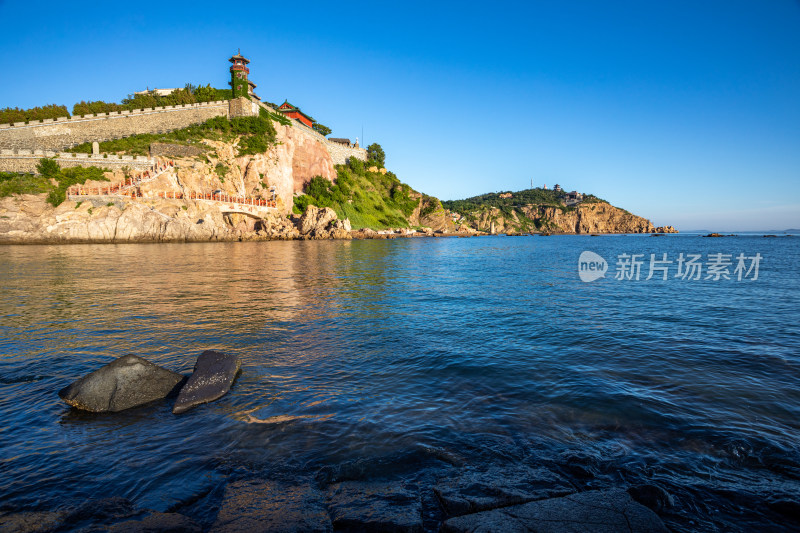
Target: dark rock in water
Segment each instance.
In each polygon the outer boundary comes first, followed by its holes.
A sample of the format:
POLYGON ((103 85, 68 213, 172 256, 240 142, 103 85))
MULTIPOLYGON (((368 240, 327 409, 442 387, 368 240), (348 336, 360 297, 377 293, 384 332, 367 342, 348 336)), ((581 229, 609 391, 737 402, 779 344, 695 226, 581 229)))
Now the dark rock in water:
POLYGON ((788 498, 782 499, 773 499, 768 502, 768 507, 773 511, 778 513, 800 524, 800 502, 788 498))
POLYGON ((587 531, 638 533, 650 532, 657 533, 669 532, 658 516, 648 508, 632 500, 626 491, 619 490, 583 492, 563 497, 543 500, 452 518, 443 523, 440 531, 451 533, 476 533, 501 531, 505 533, 571 533, 587 531))
POLYGON ((4 532, 23 533, 33 533, 48 532, 56 530, 61 524, 65 513, 44 511, 45 512, 26 512, 14 513, 0 516, 0 531, 4 532))
POLYGON ((434 491, 444 511, 450 516, 457 516, 548 498, 570 494, 575 490, 561 477, 543 468, 529 468, 522 467, 510 469, 492 468, 485 471, 463 471, 453 477, 442 480, 434 487, 434 491))
POLYGON ((130 500, 119 497, 111 497, 109 498, 94 500, 89 500, 70 512, 64 519, 65 523, 76 524, 85 521, 95 522, 126 518, 132 516, 137 512, 134 505, 130 500))
POLYGON ((397 483, 361 482, 344 482, 330 486, 329 494, 329 508, 334 527, 338 531, 416 533, 423 530, 421 501, 419 495, 397 483))
POLYGON ((177 392, 186 378, 182 375, 160 367, 142 358, 132 355, 128 355, 119 358, 82 378, 58 392, 59 397, 72 407, 93 412, 117 412, 164 398, 177 392))
POLYGON ((180 392, 173 408, 173 413, 178 414, 183 413, 198 405, 216 400, 224 395, 229 391, 241 368, 241 362, 237 356, 210 350, 206 350, 198 357, 192 374, 180 392))
POLYGON ((655 485, 646 484, 630 487, 627 491, 634 500, 644 505, 657 512, 674 506, 674 498, 664 489, 655 485))
POLYGON ((105 531, 113 533, 202 533, 202 527, 191 519, 183 515, 175 513, 154 513, 140 520, 130 520, 114 524, 105 531))
POLYGON ((302 486, 292 486, 270 481, 249 480, 231 483, 226 487, 222 503, 216 520, 210 531, 214 533, 246 533, 273 532, 277 533, 328 532, 332 530, 330 519, 327 513, 321 492, 308 485, 302 486))

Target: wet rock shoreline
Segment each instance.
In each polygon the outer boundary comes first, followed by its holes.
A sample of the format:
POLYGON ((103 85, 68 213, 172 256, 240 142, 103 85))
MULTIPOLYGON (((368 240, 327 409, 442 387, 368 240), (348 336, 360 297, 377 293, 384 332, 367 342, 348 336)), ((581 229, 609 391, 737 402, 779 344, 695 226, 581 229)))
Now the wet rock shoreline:
POLYGON ((118 497, 90 500, 76 507, 47 511, 10 512, 0 516, 0 530, 20 532, 69 531, 207 531, 215 533, 258 532, 319 532, 344 531, 418 533, 439 531, 452 533, 488 531, 550 532, 555 533, 580 531, 661 532, 669 531, 658 514, 665 509, 647 500, 638 501, 636 487, 580 490, 567 484, 557 485, 555 492, 542 489, 558 475, 540 468, 531 479, 526 469, 507 468, 500 470, 496 468, 482 471, 484 482, 475 485, 473 476, 480 473, 471 468, 436 472, 423 480, 370 479, 348 480, 327 483, 312 479, 287 480, 258 477, 230 480, 216 490, 216 501, 212 503, 207 495, 196 506, 159 511, 138 508, 129 500, 118 497), (448 507, 438 495, 443 486, 454 496, 464 501, 471 499, 483 501, 480 507, 456 510, 448 507), (194 517, 192 511, 199 506, 214 505, 216 511, 205 517, 194 517), (512 486, 502 484, 512 479, 512 486))

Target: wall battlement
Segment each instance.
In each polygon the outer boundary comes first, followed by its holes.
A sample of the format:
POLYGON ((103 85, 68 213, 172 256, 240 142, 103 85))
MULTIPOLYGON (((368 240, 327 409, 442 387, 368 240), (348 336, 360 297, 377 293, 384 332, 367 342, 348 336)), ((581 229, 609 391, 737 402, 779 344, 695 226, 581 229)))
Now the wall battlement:
POLYGON ((229 101, 217 101, 213 102, 151 108, 96 114, 70 118, 50 119, 0 126, 0 149, 31 149, 57 151, 83 143, 96 141, 100 142, 143 133, 165 133, 200 123, 215 117, 229 115, 229 101))
POLYGON ((228 101, 222 100, 223 101, 206 102, 173 106, 163 106, 159 107, 117 111, 103 113, 80 115, 69 117, 61 117, 54 119, 45 119, 36 121, 24 122, 17 122, 9 124, 0 124, 0 130, 14 128, 45 126, 55 124, 68 124, 93 119, 141 115, 169 111, 190 109, 206 107, 215 107, 227 105, 228 101))
POLYGON ((153 167, 155 160, 144 156, 135 156, 104 154, 93 155, 82 153, 70 153, 45 150, 14 150, 2 149, 0 153, 0 170, 9 172, 32 173, 36 172, 36 167, 41 157, 54 158, 58 165, 62 168, 81 166, 82 167, 94 166, 102 168, 120 169, 126 166, 134 170, 147 170, 153 167))

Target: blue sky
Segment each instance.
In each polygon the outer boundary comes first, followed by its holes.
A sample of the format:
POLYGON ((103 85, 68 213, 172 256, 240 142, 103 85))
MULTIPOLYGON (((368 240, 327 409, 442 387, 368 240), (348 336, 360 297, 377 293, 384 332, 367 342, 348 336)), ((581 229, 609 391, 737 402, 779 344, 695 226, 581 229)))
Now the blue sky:
POLYGON ((251 61, 251 76, 262 99, 279 103, 287 98, 340 136, 379 142, 387 153, 387 166, 416 189, 446 200, 546 184, 592 193, 660 225, 673 224, 680 229, 745 230, 800 228, 800 0, 741 1, 601 2, 384 3, 378 2, 230 3, 178 2, 156 3, 58 3, 0 0, 0 19, 6 22, 0 37, 0 107, 27 107, 49 103, 71 105, 83 99, 117 101, 137 89, 182 86, 188 82, 227 87, 227 58, 239 48, 251 61))

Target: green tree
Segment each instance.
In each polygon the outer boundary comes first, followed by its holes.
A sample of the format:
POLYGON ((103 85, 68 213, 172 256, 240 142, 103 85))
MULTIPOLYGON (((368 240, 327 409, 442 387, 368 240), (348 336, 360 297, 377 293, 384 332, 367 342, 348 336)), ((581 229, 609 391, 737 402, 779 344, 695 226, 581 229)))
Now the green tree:
POLYGON ((329 135, 332 131, 330 128, 324 125, 318 123, 314 123, 313 125, 313 129, 322 135, 325 136, 329 135))
POLYGON ((377 143, 373 143, 367 147, 367 153, 369 162, 375 163, 382 168, 385 164, 385 153, 381 146, 377 143))

